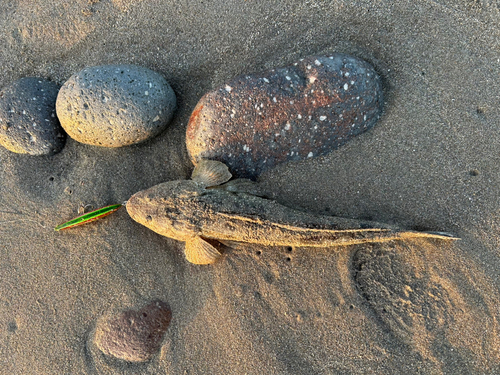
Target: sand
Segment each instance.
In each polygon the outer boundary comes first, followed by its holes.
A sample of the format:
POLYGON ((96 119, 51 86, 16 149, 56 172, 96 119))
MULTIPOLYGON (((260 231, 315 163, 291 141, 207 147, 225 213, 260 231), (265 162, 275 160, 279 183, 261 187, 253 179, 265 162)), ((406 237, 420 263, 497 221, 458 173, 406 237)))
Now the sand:
POLYGON ((438 0, 392 1, 281 1, 272 4, 253 1, 142 1, 120 0, 36 1, 4 1, 0 6, 0 87, 26 76, 43 76, 60 84, 82 68, 93 65, 128 63, 141 65, 161 73, 173 87, 180 107, 167 131, 147 143, 118 149, 96 148, 69 140, 61 153, 51 157, 31 157, 0 150, 0 374, 500 374, 500 300, 499 205, 500 181, 499 88, 500 78, 500 8, 495 1, 438 0), (310 212, 386 222, 410 229, 449 231, 463 239, 450 245, 424 240, 320 250, 242 247, 227 251, 221 262, 209 267, 189 265, 182 256, 183 244, 160 236, 132 221, 124 209, 94 224, 59 233, 52 227, 76 215, 80 204, 96 207, 122 202, 136 192, 168 180, 188 178, 192 168, 185 147, 185 128, 191 111, 204 93, 237 75, 282 66, 308 55, 333 52, 349 53, 371 62, 384 80, 385 113, 374 128, 325 157, 283 165, 261 176, 261 182, 281 204, 310 212), (173 317, 159 352, 146 364, 131 364, 101 355, 91 340, 97 320, 106 313, 139 307, 157 298, 170 304, 173 317))

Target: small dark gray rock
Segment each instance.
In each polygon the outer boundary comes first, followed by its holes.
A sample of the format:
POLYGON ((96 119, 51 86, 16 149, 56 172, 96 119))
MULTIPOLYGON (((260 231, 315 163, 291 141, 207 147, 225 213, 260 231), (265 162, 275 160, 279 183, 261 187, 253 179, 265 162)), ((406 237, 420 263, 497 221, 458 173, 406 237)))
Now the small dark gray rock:
POLYGON ((121 147, 141 142, 151 138, 163 131, 173 116, 176 106, 176 99, 175 94, 166 80, 159 74, 149 69, 132 65, 106 65, 86 68, 74 75, 62 86, 57 99, 56 107, 58 116, 62 126, 71 138, 79 142, 96 146, 113 147, 121 147))
POLYGON ((117 314, 106 316, 100 319, 97 324, 94 338, 94 342, 99 350, 105 354, 116 358, 131 362, 143 362, 148 360, 159 350, 164 335, 168 327, 172 317, 171 311, 169 307, 166 303, 156 299, 139 310, 127 310, 117 314))
POLYGON ((374 125, 382 113, 383 95, 380 77, 370 64, 358 58, 342 54, 333 54, 328 56, 316 56, 304 58, 292 65, 255 74, 239 76, 206 94, 201 98, 192 114, 187 127, 186 142, 192 161, 197 164, 200 159, 211 159, 224 162, 235 177, 253 178, 281 163, 325 155, 374 125))
POLYGON ((61 151, 65 143, 66 136, 56 116, 55 105, 59 87, 56 83, 37 77, 25 77, 2 89, 0 93, 0 144, 9 150, 16 153, 35 155, 51 155, 61 151))

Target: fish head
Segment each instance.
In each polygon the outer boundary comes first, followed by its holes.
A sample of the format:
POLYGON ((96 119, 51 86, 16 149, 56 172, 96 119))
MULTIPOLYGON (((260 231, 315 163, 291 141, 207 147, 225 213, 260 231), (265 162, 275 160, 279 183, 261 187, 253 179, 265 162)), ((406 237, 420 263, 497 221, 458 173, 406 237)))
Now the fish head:
POLYGON ((196 182, 191 180, 178 180, 166 182, 136 193, 127 201, 126 206, 127 211, 132 219, 157 233, 177 240, 184 241, 200 233, 196 225, 196 198, 201 195, 205 190, 203 186, 196 182))

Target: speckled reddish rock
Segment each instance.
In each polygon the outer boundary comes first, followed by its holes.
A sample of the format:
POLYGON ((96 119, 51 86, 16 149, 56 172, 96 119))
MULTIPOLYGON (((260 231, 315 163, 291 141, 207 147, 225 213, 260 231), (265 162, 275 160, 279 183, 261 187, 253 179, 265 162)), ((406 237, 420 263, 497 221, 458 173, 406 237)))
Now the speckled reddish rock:
POLYGON ((124 360, 131 362, 143 362, 149 360, 159 349, 164 335, 169 325, 172 315, 170 310, 167 304, 159 300, 155 300, 138 311, 134 310, 127 310, 117 315, 111 315, 101 318, 97 323, 94 341, 97 347, 105 354, 124 360))
POLYGON ((254 178, 264 171, 284 162, 324 155, 348 141, 352 137, 372 127, 381 115, 383 98, 380 78, 371 65, 360 59, 342 54, 334 54, 329 56, 316 56, 305 58, 292 65, 256 74, 239 76, 203 96, 192 113, 187 129, 186 141, 188 150, 194 163, 203 158, 223 161, 235 176, 254 178))

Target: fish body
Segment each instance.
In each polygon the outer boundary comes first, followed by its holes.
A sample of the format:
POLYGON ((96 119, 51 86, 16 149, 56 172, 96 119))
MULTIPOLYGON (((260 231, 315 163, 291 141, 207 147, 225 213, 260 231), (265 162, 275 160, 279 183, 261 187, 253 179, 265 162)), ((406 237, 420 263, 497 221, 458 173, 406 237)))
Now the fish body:
POLYGON ((251 194, 239 188, 238 180, 219 186, 209 187, 210 182, 196 179, 172 181, 166 182, 135 194, 128 200, 126 207, 129 214, 134 220, 160 234, 186 243, 186 257, 194 263, 207 264, 216 260, 221 255, 211 243, 212 241, 252 243, 265 246, 325 247, 347 245, 421 237, 448 240, 455 238, 446 234, 409 231, 385 224, 330 216, 316 215, 289 208, 275 201, 251 194))

